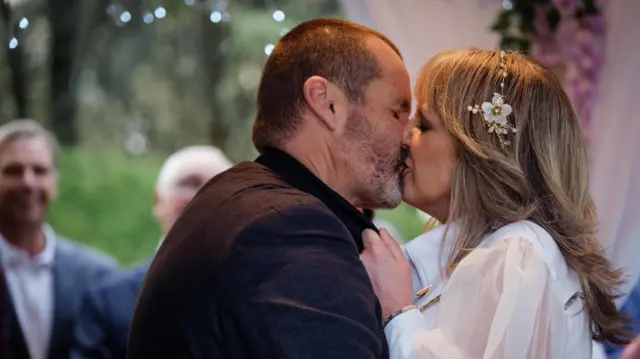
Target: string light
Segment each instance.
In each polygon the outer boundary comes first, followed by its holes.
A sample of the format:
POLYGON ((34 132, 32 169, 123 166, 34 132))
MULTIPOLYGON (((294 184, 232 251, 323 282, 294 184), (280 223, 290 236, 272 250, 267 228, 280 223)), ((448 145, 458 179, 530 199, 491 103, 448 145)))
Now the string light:
POLYGON ((151 24, 154 20, 154 15, 150 13, 146 13, 143 17, 143 22, 147 24, 151 24))
POLYGON ((10 41, 9 43, 9 47, 10 49, 14 49, 18 46, 18 42, 17 38, 13 37, 10 41))
POLYGON ((131 19, 132 17, 130 13, 128 11, 124 11, 120 16, 120 20, 124 23, 128 23, 131 19))
MULTIPOLYGON (((228 0, 210 0, 208 9, 211 11, 209 18, 212 23, 229 22, 233 16, 227 11, 228 0)), ((133 20, 132 14, 128 11, 119 3, 115 2, 110 4, 106 7, 106 11, 112 18, 117 26, 123 26, 133 20)), ((156 19, 164 19, 167 15, 167 10, 162 6, 158 6, 155 10, 144 12, 141 18, 142 22, 146 24, 150 24, 154 23, 156 19)), ((286 15, 283 11, 276 8, 271 15, 276 22, 282 22, 286 20, 286 15)), ((21 29, 26 29, 30 24, 28 18, 22 18, 18 24, 21 29)), ((271 54, 275 46, 274 44, 270 43, 264 46, 264 51, 267 56, 271 54)), ((14 36, 8 44, 11 49, 18 47, 18 40, 14 36)), ((183 0, 184 4, 190 6, 197 5, 198 0, 183 0)), ((284 28, 279 31, 279 35, 283 36, 291 30, 287 28, 284 28)), ((511 0, 504 0, 503 7, 508 2, 511 0)), ((273 1, 268 1, 273 4, 273 1)))
POLYGON ((269 56, 272 52, 275 46, 273 44, 269 44, 265 46, 264 51, 267 56, 269 56))
POLYGON ((161 19, 162 19, 166 16, 166 12, 165 8, 161 7, 159 7, 155 9, 154 13, 156 18, 161 19))
POLYGON ((26 29, 29 25, 29 20, 26 18, 22 18, 19 23, 19 27, 22 29, 26 29))
POLYGON ((272 16, 274 20, 278 22, 282 22, 285 18, 285 16, 284 12, 280 10, 275 10, 277 11, 274 11, 272 16))
POLYGON ((222 15, 219 11, 215 11, 211 13, 210 17, 210 21, 214 23, 219 23, 222 19, 222 15))

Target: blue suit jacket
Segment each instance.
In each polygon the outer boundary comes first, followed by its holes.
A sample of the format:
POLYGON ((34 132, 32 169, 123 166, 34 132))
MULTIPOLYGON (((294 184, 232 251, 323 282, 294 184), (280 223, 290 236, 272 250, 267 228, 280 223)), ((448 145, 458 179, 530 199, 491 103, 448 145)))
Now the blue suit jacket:
MULTIPOLYGON (((89 285, 105 275, 112 272, 116 266, 116 262, 111 258, 87 247, 57 236, 56 241, 56 250, 54 262, 54 303, 53 326, 48 353, 48 359, 68 359, 73 342, 73 331, 77 315, 79 311, 82 298, 89 285)), ((12 359, 29 359, 29 354, 20 325, 9 296, 6 297, 7 305, 6 312, 9 331, 9 346, 7 356, 12 359)))
MULTIPOLYGON (((632 321, 630 329, 634 332, 640 334, 640 282, 638 282, 635 287, 630 294, 622 309, 624 313, 630 316, 632 321)), ((608 359, 619 359, 624 351, 625 347, 611 345, 609 344, 605 346, 608 359)))
POLYGON ((132 269, 112 275, 91 288, 85 297, 75 331, 76 342, 70 358, 74 359, 88 359, 125 358, 128 333, 138 295, 150 263, 146 263, 132 269))

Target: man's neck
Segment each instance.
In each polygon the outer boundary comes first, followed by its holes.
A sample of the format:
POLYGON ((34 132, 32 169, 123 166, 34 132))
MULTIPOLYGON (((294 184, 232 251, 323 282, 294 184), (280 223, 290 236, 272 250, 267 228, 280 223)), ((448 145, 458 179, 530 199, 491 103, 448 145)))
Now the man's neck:
POLYGON ((46 246, 46 238, 43 224, 37 225, 4 225, 0 223, 0 232, 7 242, 27 252, 32 256, 34 256, 42 252, 46 246))
POLYGON ((335 192, 352 204, 354 204, 355 198, 349 188, 349 180, 344 178, 344 172, 339 168, 340 164, 326 144, 320 143, 311 144, 308 142, 303 143, 297 140, 292 140, 284 147, 280 149, 287 153, 303 165, 335 192))

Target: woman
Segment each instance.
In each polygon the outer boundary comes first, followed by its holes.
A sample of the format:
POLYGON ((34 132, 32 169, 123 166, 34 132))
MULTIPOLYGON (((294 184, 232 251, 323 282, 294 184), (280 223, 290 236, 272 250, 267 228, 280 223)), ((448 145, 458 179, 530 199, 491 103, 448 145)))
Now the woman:
POLYGON ((403 252, 383 229, 380 237, 370 230, 364 233, 367 249, 361 254, 388 321, 384 324, 392 358, 587 359, 591 358, 592 340, 617 343, 626 342, 628 335, 623 328, 623 318, 616 309, 614 298, 621 277, 604 256, 595 239, 595 209, 589 193, 587 148, 578 120, 560 83, 553 74, 532 60, 519 54, 470 49, 439 54, 422 69, 415 91, 418 103, 404 178, 405 201, 445 224, 419 237, 406 246, 403 252))

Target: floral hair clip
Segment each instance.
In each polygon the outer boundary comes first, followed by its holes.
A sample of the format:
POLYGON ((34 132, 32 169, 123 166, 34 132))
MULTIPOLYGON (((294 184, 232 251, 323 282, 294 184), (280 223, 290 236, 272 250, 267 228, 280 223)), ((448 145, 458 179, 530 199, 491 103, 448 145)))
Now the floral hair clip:
MULTIPOLYGON (((505 137, 509 132, 516 133, 516 128, 509 124, 507 118, 512 112, 512 108, 509 104, 505 103, 505 97, 503 94, 495 92, 491 102, 484 102, 482 106, 476 105, 467 107, 467 111, 477 114, 481 110, 489 133, 495 133, 498 137, 502 148, 511 144, 511 140, 506 140, 505 137)), ((500 68, 502 79, 500 85, 502 93, 504 90, 504 80, 507 76, 505 57, 506 55, 504 51, 501 51, 500 56, 500 68)))

